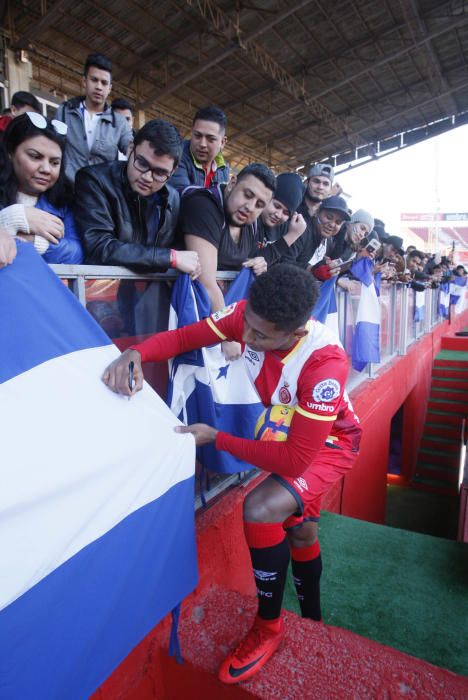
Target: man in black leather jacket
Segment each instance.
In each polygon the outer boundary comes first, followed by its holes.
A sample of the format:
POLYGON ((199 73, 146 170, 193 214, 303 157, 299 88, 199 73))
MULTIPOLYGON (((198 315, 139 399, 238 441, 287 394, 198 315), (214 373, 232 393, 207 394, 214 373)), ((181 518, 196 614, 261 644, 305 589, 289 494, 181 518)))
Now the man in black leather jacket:
POLYGON ((152 272, 165 270, 171 267, 190 274, 194 279, 201 273, 197 252, 171 250, 179 208, 179 196, 176 190, 166 184, 177 165, 181 154, 182 142, 176 127, 162 120, 152 120, 144 125, 136 134, 134 143, 130 145, 128 161, 116 161, 83 168, 77 173, 75 185, 75 214, 77 226, 84 245, 86 263, 97 265, 115 265, 128 267, 138 272, 152 272))

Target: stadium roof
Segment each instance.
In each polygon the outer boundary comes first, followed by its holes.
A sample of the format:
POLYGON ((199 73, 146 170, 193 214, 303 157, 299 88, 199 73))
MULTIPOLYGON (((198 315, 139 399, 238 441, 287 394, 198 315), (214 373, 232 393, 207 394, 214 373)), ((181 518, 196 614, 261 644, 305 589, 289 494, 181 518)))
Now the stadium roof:
POLYGON ((106 54, 114 64, 114 96, 126 96, 145 112, 146 117, 159 116, 170 119, 187 134, 196 108, 215 103, 226 111, 229 121, 227 154, 234 168, 256 159, 280 169, 292 169, 334 156, 335 165, 414 142, 468 120, 468 8, 464 0, 335 0, 239 0, 235 2, 207 0, 113 0, 51 0, 4 0, 0 3, 8 44, 16 50, 25 49, 33 65, 33 87, 62 96, 78 94, 80 73, 87 53, 97 51, 106 54))

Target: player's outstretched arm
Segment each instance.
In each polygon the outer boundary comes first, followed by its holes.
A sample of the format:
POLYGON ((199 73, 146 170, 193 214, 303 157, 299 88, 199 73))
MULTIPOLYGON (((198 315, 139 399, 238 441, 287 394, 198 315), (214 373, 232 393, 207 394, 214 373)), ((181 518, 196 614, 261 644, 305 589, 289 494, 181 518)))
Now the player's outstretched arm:
POLYGON ((122 355, 111 363, 103 373, 102 380, 108 387, 111 391, 131 397, 138 391, 142 390, 144 376, 142 370, 141 355, 137 350, 131 349, 127 349, 122 355))

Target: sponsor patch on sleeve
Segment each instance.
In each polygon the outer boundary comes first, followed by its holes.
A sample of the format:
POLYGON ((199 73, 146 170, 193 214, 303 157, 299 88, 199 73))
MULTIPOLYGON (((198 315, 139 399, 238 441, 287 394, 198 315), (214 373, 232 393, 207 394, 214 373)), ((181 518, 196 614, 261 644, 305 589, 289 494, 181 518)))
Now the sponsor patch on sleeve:
POLYGON ((212 314, 211 317, 213 321, 217 322, 233 313, 237 305, 237 301, 227 306, 212 314))
POLYGON ((329 378, 317 383, 312 392, 313 398, 316 402, 322 402, 326 403, 331 402, 339 396, 341 392, 341 387, 339 382, 333 378, 329 378))

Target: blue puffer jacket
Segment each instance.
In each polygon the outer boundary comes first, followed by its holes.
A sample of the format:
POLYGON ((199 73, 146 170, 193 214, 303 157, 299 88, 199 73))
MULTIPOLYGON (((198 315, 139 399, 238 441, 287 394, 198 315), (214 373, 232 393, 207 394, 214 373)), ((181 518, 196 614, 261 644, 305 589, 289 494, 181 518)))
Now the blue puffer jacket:
MULTIPOLYGON (((190 141, 186 140, 184 144, 182 156, 178 166, 173 175, 168 182, 171 186, 175 188, 180 192, 187 187, 192 185, 204 187, 205 179, 205 172, 201 164, 195 161, 190 149, 190 141)), ((217 165, 217 169, 211 182, 212 185, 219 184, 224 184, 229 182, 229 167, 225 161, 221 152, 214 158, 217 165)))
POLYGON ((66 206, 62 207, 56 207, 51 204, 44 195, 41 195, 35 207, 58 217, 64 222, 64 237, 56 244, 50 243, 48 249, 42 257, 47 263, 60 264, 81 264, 84 259, 83 249, 76 229, 74 217, 71 208, 66 206))

